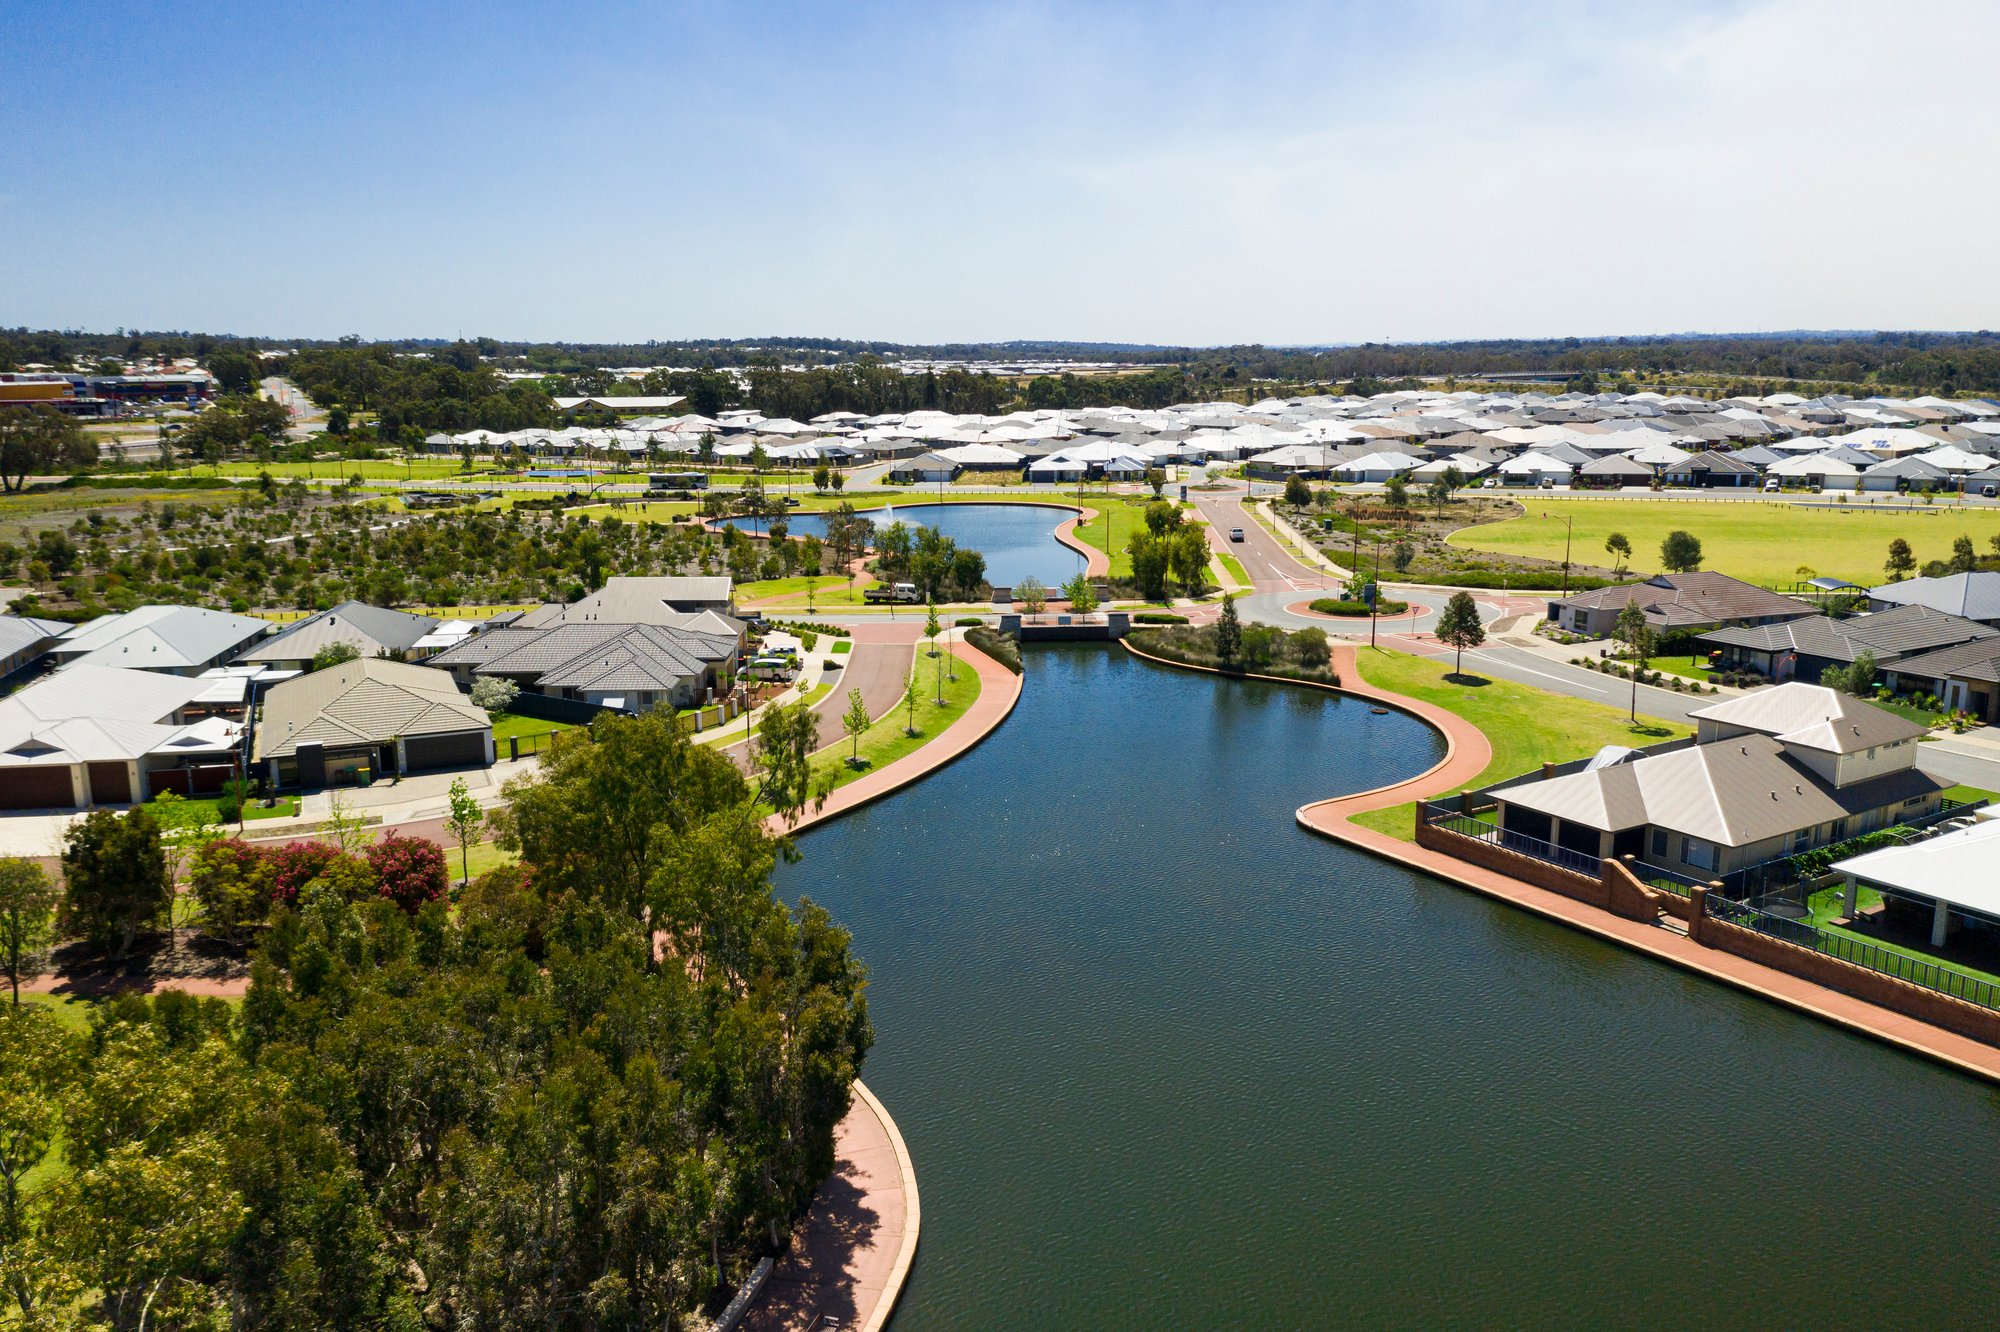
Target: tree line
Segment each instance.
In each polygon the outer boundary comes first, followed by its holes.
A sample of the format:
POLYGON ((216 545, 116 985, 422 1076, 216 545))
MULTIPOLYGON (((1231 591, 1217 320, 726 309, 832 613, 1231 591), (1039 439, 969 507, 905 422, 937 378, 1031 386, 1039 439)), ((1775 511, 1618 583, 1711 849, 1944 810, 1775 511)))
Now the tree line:
POLYGON ((766 834, 753 794, 735 765, 660 715, 605 721, 564 741, 495 818, 500 839, 521 858, 445 896, 395 897, 336 849, 308 869, 240 848, 227 853, 264 903, 242 1006, 173 993, 101 1003, 78 1034, 36 1004, 0 1009, 0 1299, 23 1327, 629 1329, 688 1326, 698 1311, 714 1312, 758 1257, 780 1243, 833 1165, 833 1135, 872 1039, 862 969, 843 930, 807 898, 790 908, 774 898, 769 875, 790 844, 766 834))

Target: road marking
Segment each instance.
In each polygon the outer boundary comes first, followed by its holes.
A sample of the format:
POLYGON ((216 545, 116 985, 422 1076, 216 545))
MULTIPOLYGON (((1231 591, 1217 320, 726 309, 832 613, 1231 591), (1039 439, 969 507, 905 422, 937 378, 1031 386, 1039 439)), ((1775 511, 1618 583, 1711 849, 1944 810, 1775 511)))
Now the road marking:
POLYGON ((1573 688, 1586 689, 1595 694, 1608 697, 1608 695, 1582 682, 1542 672, 1490 654, 1481 654, 1488 656, 1491 661, 1509 666, 1510 668, 1557 682, 1573 688))

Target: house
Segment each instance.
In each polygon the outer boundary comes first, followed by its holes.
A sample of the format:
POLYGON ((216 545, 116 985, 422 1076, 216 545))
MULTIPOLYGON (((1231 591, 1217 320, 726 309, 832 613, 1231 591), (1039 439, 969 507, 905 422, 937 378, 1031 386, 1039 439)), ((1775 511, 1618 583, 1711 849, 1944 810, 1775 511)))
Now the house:
POLYGON ((684 396, 559 396, 552 399, 556 410, 569 417, 579 411, 605 411, 624 414, 663 413, 685 401, 684 396))
POLYGON ((1663 468, 1663 476, 1668 486, 1710 488, 1746 487, 1755 485, 1759 478, 1758 468, 1753 464, 1726 453, 1707 451, 1686 456, 1683 460, 1663 468))
POLYGON ((1341 482, 1385 482, 1393 477, 1402 476, 1420 466, 1423 460, 1398 451, 1382 451, 1370 453, 1338 463, 1331 468, 1332 476, 1341 482))
POLYGON ((430 770, 489 766, 495 760, 491 723, 485 711, 473 705, 449 674, 428 667, 378 658, 362 658, 278 683, 267 690, 254 732, 254 758, 273 787, 312 790, 367 780, 371 776, 430 770))
MULTIPOLYGON (((733 581, 726 576, 622 576, 608 579, 602 588, 572 603, 545 605, 525 614, 518 622, 521 627, 538 628, 557 624, 591 621, 687 626, 689 617, 709 614, 723 618, 734 616, 733 581)), ((740 634, 743 627, 732 619, 725 628, 740 634)))
POLYGON ((74 627, 66 622, 0 613, 0 678, 11 676, 41 662, 49 653, 58 639, 74 627))
POLYGON ((62 809, 143 802, 162 790, 205 794, 217 792, 235 767, 245 683, 240 679, 216 680, 84 663, 47 676, 0 700, 0 809, 62 809))
POLYGON ((961 464, 936 452, 927 452, 894 464, 887 474, 889 480, 899 483, 936 483, 953 481, 964 469, 961 464))
POLYGON ((1981 638, 1898 660, 1884 669, 1884 679, 1889 688, 1896 693, 1923 692, 1935 695, 1947 709, 1964 711, 1989 724, 2000 722, 2000 640, 1981 638))
POLYGON ((1867 590, 1870 610, 1880 610, 1902 605, 1921 605, 2000 628, 2000 572, 1978 571, 1934 577, 1921 577, 1880 585, 1867 590))
POLYGON ((1762 625, 1722 628, 1699 636, 1698 643, 1721 652, 1723 666, 1739 669, 1748 668, 1779 682, 1794 678, 1816 682, 1827 667, 1850 665, 1865 652, 1884 670, 1901 659, 1975 640, 2000 638, 2000 630, 1914 603, 1877 613, 1838 619, 1820 615, 1762 625))
POLYGON ((1502 844, 1515 840, 1528 851, 1546 845, 1591 858, 1631 856, 1686 876, 1716 877, 1936 812, 1944 785, 1916 769, 1917 741, 1926 728, 1837 691, 1794 682, 1692 712, 1700 728, 1693 746, 1494 789, 1502 844))
POLYGON ((1834 456, 1829 452, 1790 455, 1765 467, 1765 474, 1789 485, 1801 485, 1826 490, 1854 491, 1860 488, 1861 469, 1856 464, 1834 456))
POLYGON ((1572 482, 1573 487, 1599 489, 1631 487, 1650 487, 1656 476, 1653 468, 1622 455, 1612 455, 1594 459, 1576 470, 1572 482))
POLYGON ((1942 488, 1950 483, 1950 473, 1915 456, 1901 456, 1881 462, 1867 468, 1860 473, 1860 490, 1865 491, 1922 491, 1942 488))
POLYGON ((59 671, 85 665, 145 670, 192 676, 233 660, 245 648, 275 630, 269 621, 191 606, 151 605, 90 620, 62 636, 50 649, 59 671))
POLYGON ((353 648, 357 656, 405 658, 419 642, 439 626, 439 618, 385 609, 350 600, 305 618, 260 641, 236 657, 237 664, 254 664, 301 671, 311 670, 314 657, 324 649, 339 645, 353 648))
POLYGON ((1661 575, 1637 583, 1613 585, 1548 602, 1547 618, 1568 631, 1598 637, 1610 635, 1625 604, 1637 602, 1655 634, 1698 633, 1730 625, 1756 625, 1800 618, 1818 613, 1812 605, 1712 571, 1697 571, 1661 575))
POLYGON ((1551 485, 1567 484, 1576 470, 1572 464, 1543 452, 1525 454, 1508 459, 1497 466, 1496 471, 1504 486, 1542 486, 1545 482, 1551 485))

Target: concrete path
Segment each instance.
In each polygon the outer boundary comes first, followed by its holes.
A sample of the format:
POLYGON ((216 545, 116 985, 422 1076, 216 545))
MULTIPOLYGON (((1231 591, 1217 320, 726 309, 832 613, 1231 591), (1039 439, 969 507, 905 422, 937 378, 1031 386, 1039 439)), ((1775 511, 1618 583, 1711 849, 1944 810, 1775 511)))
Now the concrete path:
POLYGON ((757 1332, 803 1332, 827 1326, 876 1332, 886 1324, 908 1275, 918 1241, 921 1216, 916 1176, 902 1136, 882 1103, 857 1080, 851 1109, 835 1128, 836 1164, 795 1234, 791 1248, 778 1261, 760 1297, 737 1326, 757 1332))
POLYGON ((1701 946, 1682 934, 1655 924, 1631 921, 1487 869, 1350 823, 1352 814, 1465 790, 1490 760, 1490 747, 1475 725, 1438 707, 1370 686, 1356 670, 1353 648, 1336 647, 1333 660, 1347 691, 1415 715, 1437 727, 1447 740, 1447 756, 1430 770, 1392 786, 1308 804, 1296 811, 1297 822, 1310 830, 1666 962, 1991 1081, 2000 1082, 2000 1050, 1731 954, 1701 946))

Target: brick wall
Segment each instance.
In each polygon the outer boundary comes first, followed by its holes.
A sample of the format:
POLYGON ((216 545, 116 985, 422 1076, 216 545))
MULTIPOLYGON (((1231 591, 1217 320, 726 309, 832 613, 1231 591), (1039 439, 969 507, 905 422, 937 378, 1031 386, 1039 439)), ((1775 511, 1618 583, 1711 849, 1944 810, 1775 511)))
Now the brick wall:
POLYGON ((1536 858, 1518 853, 1492 843, 1448 831, 1420 821, 1416 830, 1416 840, 1419 845, 1600 908, 1606 908, 1606 890, 1601 880, 1561 868, 1536 858))
POLYGON ((2000 1013, 1741 926, 1707 915, 1696 902, 1690 923, 1690 937, 1697 943, 1731 953, 1987 1044, 2000 1045, 2000 1013))

